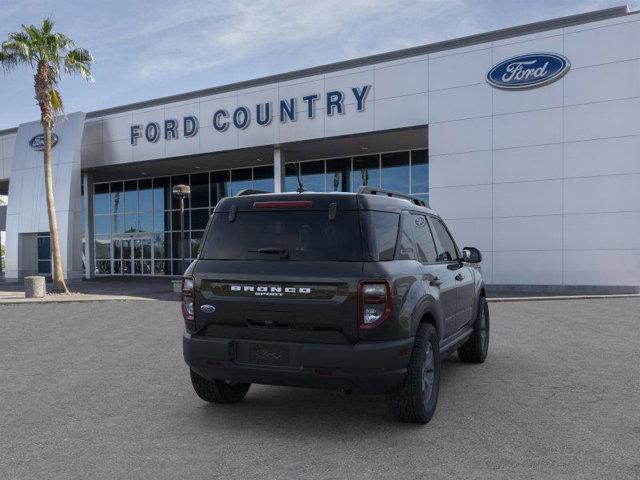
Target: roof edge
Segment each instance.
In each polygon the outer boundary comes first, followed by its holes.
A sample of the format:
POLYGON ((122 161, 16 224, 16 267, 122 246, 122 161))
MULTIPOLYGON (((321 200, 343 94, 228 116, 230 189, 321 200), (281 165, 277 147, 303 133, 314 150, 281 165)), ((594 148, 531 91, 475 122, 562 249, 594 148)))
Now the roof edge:
MULTIPOLYGON (((625 16, 630 14, 627 4, 614 7, 530 23, 423 45, 342 61, 244 81, 152 99, 94 111, 85 114, 87 119, 95 118, 139 109, 188 100, 200 97, 290 80, 383 62, 454 49, 457 48, 565 27, 625 16)), ((16 133, 17 127, 4 130, 0 130, 0 135, 16 133)))

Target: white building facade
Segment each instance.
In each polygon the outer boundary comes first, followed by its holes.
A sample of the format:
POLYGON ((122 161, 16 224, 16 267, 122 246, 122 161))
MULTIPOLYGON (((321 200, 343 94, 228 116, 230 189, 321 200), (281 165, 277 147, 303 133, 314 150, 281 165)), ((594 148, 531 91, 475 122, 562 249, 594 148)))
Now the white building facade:
MULTIPOLYGON (((483 254, 482 268, 488 285, 543 290, 637 292, 640 285, 640 16, 621 7, 568 17, 408 49, 97 112, 70 114, 56 125, 57 145, 53 148, 55 190, 65 273, 71 278, 120 275, 181 275, 178 205, 169 192, 174 184, 190 183, 192 193, 185 222, 189 257, 195 256, 208 217, 219 198, 247 188, 275 191, 295 191, 297 167, 307 190, 352 191, 365 184, 422 196, 445 218, 460 246, 476 246, 483 254)), ((8 192, 6 212, 6 279, 17 279, 50 268, 38 122, 0 132, 0 194, 8 192)))

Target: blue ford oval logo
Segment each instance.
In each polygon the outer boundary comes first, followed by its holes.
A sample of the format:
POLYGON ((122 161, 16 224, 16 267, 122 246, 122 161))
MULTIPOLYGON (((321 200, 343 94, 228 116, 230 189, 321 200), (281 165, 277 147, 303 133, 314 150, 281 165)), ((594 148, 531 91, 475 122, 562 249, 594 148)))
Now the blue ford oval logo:
POLYGON ((496 88, 507 89, 525 89, 538 87, 552 82, 562 77, 570 68, 570 63, 568 59, 560 54, 550 53, 533 53, 531 54, 521 55, 504 60, 493 67, 487 74, 487 82, 496 88))
POLYGON ((200 310, 205 313, 214 313, 216 309, 213 305, 205 304, 200 306, 200 310))
MULTIPOLYGON (((39 134, 31 138, 29 144, 34 150, 39 151, 44 151, 45 147, 45 143, 44 134, 39 134)), ((58 142, 59 138, 55 133, 51 133, 51 147, 53 148, 58 142)))

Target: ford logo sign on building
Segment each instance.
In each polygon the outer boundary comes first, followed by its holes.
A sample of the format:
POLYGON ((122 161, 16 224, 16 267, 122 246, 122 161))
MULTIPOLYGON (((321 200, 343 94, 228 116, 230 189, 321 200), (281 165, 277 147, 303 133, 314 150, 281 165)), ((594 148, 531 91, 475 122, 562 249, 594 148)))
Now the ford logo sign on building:
MULTIPOLYGON (((44 151, 45 147, 44 134, 39 134, 31 138, 29 144, 34 150, 39 151, 44 151)), ((51 147, 53 148, 58 142, 59 138, 55 133, 51 133, 51 147)))
POLYGON ((570 63, 568 59, 560 54, 550 53, 533 53, 510 58, 499 63, 490 70, 487 75, 487 82, 496 88, 512 90, 533 88, 545 85, 561 78, 570 68, 570 63))

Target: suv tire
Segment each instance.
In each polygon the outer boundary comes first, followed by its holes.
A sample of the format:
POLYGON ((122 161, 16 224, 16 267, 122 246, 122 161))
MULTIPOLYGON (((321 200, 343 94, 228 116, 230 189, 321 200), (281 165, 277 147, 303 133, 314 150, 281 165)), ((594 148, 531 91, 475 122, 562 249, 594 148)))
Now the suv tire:
POLYGON ((231 404, 240 402, 246 395, 251 385, 250 383, 233 383, 217 379, 209 380, 199 375, 191 369, 191 379, 193 387, 197 395, 203 400, 214 403, 231 404))
POLYGON ((485 297, 481 296, 479 300, 478 312, 474 324, 472 336, 468 339, 466 343, 458 349, 458 355, 461 361, 468 363, 483 363, 486 359, 488 351, 489 341, 490 322, 488 304, 485 297))
POLYGON ((387 394, 387 402, 394 417, 402 422, 425 424, 430 421, 435 411, 438 397, 441 370, 438 335, 433 326, 422 322, 418 328, 408 367, 406 376, 402 384, 387 394))

